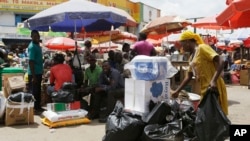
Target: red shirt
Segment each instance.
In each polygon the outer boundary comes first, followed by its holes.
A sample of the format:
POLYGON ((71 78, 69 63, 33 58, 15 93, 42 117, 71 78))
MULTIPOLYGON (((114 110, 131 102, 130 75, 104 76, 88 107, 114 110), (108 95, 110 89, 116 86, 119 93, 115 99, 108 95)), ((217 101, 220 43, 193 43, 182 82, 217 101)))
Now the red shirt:
POLYGON ((55 83, 55 87, 54 87, 57 92, 60 89, 64 82, 72 82, 72 70, 68 64, 58 64, 56 65, 52 67, 51 66, 50 73, 50 83, 55 83))

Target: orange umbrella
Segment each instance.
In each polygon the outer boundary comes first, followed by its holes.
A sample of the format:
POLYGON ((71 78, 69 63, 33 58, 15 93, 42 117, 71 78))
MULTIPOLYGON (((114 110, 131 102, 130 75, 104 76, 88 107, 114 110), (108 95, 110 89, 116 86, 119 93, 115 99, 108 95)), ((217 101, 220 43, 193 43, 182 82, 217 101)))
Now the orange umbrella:
POLYGON ((250 27, 250 17, 249 19, 250 11, 250 2, 247 0, 237 0, 232 2, 231 2, 225 10, 216 17, 216 19, 219 25, 225 26, 229 26, 232 28, 250 27))
POLYGON ((161 46, 162 40, 163 39, 156 40, 148 38, 147 37, 147 41, 151 43, 155 46, 161 46))
POLYGON ((206 17, 199 19, 194 23, 190 26, 192 26, 197 28, 210 29, 215 30, 228 29, 232 29, 228 26, 221 26, 217 23, 216 18, 215 16, 209 16, 211 17, 206 17))
POLYGON ((167 32, 172 32, 179 31, 186 27, 186 26, 191 25, 191 22, 190 22, 183 18, 178 16, 162 16, 164 17, 160 17, 153 20, 147 24, 142 28, 141 32, 147 33, 154 32, 158 34, 165 34, 167 32))
POLYGON ((75 40, 71 39, 72 38, 62 37, 57 37, 50 39, 47 41, 46 41, 44 45, 49 49, 56 50, 67 50, 74 49, 75 47, 75 40))
POLYGON ((112 39, 111 40, 116 43, 123 43, 121 44, 126 43, 132 44, 135 43, 137 40, 137 36, 131 33, 127 32, 120 32, 120 33, 116 35, 112 35, 112 39))

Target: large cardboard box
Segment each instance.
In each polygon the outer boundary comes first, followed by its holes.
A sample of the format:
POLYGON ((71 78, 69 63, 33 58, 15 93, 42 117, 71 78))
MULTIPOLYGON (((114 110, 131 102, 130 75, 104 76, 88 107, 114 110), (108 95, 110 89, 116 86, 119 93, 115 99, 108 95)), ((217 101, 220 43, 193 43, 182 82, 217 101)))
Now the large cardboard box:
POLYGON ((11 77, 16 76, 20 76, 24 77, 24 73, 5 73, 3 74, 2 75, 2 86, 5 87, 7 86, 8 78, 11 77))
POLYGON ((148 113, 149 111, 149 104, 151 99, 154 103, 160 102, 158 101, 163 101, 169 98, 170 90, 170 81, 169 79, 161 80, 150 81, 140 80, 136 80, 129 78, 131 79, 125 79, 125 109, 127 109, 143 115, 148 113))
POLYGON ((30 124, 34 123, 34 112, 33 110, 34 106, 34 102, 28 103, 20 103, 8 101, 6 106, 5 123, 6 126, 22 124, 30 124))
POLYGON ((20 92, 20 91, 22 92, 26 86, 26 84, 24 80, 23 76, 12 76, 8 78, 6 89, 7 91, 7 95, 10 95, 13 91, 20 92))
POLYGON ((247 68, 246 70, 240 70, 240 85, 249 85, 249 77, 250 73, 249 75, 247 68))

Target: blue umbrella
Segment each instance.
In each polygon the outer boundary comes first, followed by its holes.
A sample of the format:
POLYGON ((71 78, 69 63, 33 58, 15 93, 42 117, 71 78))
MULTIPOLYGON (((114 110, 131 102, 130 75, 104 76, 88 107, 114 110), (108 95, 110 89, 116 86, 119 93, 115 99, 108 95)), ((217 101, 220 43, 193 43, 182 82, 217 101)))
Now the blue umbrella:
POLYGON ((47 9, 40 12, 28 19, 25 24, 28 28, 32 30, 45 31, 49 31, 50 29, 55 32, 57 31, 70 32, 78 32, 83 29, 88 32, 92 31, 96 31, 103 30, 101 31, 110 30, 112 25, 115 29, 127 22, 127 18, 121 15, 117 12, 106 6, 96 3, 84 0, 71 0, 66 2, 59 4, 47 9))

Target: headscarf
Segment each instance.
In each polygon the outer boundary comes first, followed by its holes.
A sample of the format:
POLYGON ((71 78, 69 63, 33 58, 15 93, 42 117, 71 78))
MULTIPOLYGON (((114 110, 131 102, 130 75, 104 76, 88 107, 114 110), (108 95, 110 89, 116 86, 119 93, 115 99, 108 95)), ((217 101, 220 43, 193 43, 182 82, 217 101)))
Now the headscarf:
POLYGON ((197 34, 191 31, 184 31, 181 35, 180 37, 180 41, 192 39, 194 39, 198 45, 200 44, 204 44, 204 42, 200 36, 200 35, 197 34))

